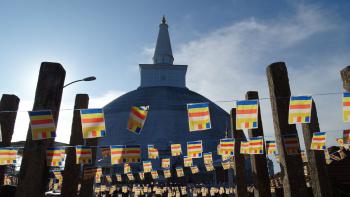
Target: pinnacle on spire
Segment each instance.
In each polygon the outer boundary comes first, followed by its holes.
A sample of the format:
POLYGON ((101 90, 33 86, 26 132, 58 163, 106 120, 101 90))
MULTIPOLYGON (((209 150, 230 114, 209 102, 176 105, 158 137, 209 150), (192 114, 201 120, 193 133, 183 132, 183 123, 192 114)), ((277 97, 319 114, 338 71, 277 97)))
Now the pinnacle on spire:
POLYGON ((162 22, 159 26, 159 32, 156 45, 155 52, 153 58, 153 63, 156 64, 168 64, 172 65, 174 60, 174 58, 172 54, 172 50, 170 41, 170 37, 169 35, 167 22, 164 15, 163 15, 162 22))

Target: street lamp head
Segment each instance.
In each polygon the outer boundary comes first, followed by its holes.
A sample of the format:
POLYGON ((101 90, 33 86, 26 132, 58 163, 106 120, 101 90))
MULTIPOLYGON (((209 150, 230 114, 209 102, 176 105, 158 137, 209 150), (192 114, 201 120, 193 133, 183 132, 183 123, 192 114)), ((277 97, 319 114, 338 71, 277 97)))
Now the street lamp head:
POLYGON ((89 76, 91 77, 87 77, 82 80, 84 81, 91 81, 96 80, 96 77, 94 76, 89 76))

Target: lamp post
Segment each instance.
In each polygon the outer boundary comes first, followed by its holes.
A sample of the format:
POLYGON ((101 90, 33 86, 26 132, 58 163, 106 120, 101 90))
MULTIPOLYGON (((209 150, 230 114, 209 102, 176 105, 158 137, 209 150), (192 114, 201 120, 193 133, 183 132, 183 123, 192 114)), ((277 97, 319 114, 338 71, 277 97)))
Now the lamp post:
POLYGON ((96 80, 96 77, 95 76, 91 76, 89 77, 88 77, 78 80, 73 81, 63 86, 63 88, 64 88, 74 83, 82 81, 91 81, 96 80))

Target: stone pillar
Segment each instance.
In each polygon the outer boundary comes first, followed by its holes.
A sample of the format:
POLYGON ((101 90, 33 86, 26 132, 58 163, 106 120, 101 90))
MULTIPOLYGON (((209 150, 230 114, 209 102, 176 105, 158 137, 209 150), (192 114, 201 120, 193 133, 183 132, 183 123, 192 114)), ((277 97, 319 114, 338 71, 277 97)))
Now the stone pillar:
MULTIPOLYGON (((11 146, 12 135, 13 135, 16 117, 20 99, 15 95, 3 94, 0 103, 0 122, 1 130, 2 142, 0 142, 0 147, 7 147, 11 146)), ((1 187, 4 183, 4 177, 6 166, 1 165, 0 168, 0 185, 1 187)))
MULTIPOLYGON (((90 197, 94 196, 94 182, 95 178, 92 178, 93 179, 82 180, 82 182, 80 192, 80 197, 90 197)), ((91 139, 86 139, 86 141, 85 145, 88 146, 92 146, 92 165, 89 167, 97 165, 96 164, 96 155, 98 142, 98 138, 89 138, 91 139)), ((84 169, 90 166, 88 165, 84 165, 84 169)), ((95 175, 93 176, 95 177, 95 175)))
POLYGON ((236 130, 236 109, 232 107, 231 112, 231 129, 235 140, 234 155, 234 168, 235 176, 234 178, 236 186, 236 193, 237 197, 246 197, 248 196, 246 180, 245 171, 245 160, 244 155, 240 154, 240 148, 241 140, 246 138, 242 130, 236 130))
MULTIPOLYGON (((267 165, 265 147, 264 145, 264 152, 263 154, 259 154, 251 155, 250 160, 251 158, 251 163, 253 176, 254 186, 254 196, 257 197, 267 197, 271 196, 271 192, 269 176, 267 165)), ((260 109, 260 105, 259 103, 258 116, 258 128, 256 129, 249 129, 248 132, 249 137, 255 137, 264 136, 263 128, 260 109)), ((246 99, 249 100, 257 100, 259 99, 258 92, 254 91, 249 91, 246 95, 246 99)))
POLYGON ((290 89, 288 75, 286 65, 282 62, 278 62, 272 64, 267 67, 267 74, 270 96, 275 133, 276 142, 280 158, 281 169, 283 174, 283 181, 284 197, 293 197, 308 196, 307 191, 306 183, 304 175, 303 165, 300 153, 293 155, 287 155, 283 141, 283 136, 293 134, 297 134, 296 126, 293 124, 288 124, 288 120, 289 102, 291 94, 290 89))
POLYGON ((82 133, 82 129, 80 113, 80 109, 84 109, 88 108, 89 98, 88 94, 77 94, 75 98, 75 102, 73 114, 73 118, 71 135, 70 140, 70 146, 73 146, 66 149, 67 154, 63 176, 63 180, 61 194, 62 197, 69 197, 77 193, 78 186, 81 169, 81 165, 76 163, 76 152, 74 146, 78 145, 83 145, 84 143, 82 133))
POLYGON ((323 197, 329 197, 333 196, 332 191, 331 185, 329 181, 328 174, 326 168, 326 162, 325 158, 324 151, 314 150, 310 150, 312 138, 314 132, 318 132, 320 131, 317 114, 316 106, 313 100, 312 104, 311 119, 310 124, 302 124, 302 128, 304 137, 305 147, 308 160, 308 165, 310 170, 311 182, 313 192, 314 196, 323 197))
MULTIPOLYGON (((22 162, 19 177, 19 182, 16 193, 17 197, 35 196, 39 197, 44 196, 49 180, 49 168, 46 164, 46 149, 53 146, 54 143, 54 139, 38 140, 32 140, 31 130, 29 126, 27 134, 27 138, 23 152, 22 162)), ((40 110, 51 110, 53 115, 54 120, 57 125, 62 95, 65 76, 66 73, 63 67, 59 63, 43 62, 41 65, 33 107, 33 111, 40 110)))

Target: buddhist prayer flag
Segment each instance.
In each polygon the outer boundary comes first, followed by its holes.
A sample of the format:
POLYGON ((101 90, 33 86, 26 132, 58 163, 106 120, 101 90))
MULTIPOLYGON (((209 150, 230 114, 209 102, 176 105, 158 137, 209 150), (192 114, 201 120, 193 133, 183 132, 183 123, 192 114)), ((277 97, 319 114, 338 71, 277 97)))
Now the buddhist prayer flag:
POLYGON ((184 176, 184 172, 182 167, 177 167, 176 170, 177 177, 183 177, 184 176))
POLYGON ((124 155, 123 156, 124 162, 133 163, 139 163, 141 160, 141 149, 140 145, 125 145, 124 155))
POLYGON ((158 179, 158 172, 156 171, 151 171, 152 180, 153 179, 158 179))
POLYGON ((151 172, 152 170, 152 165, 151 161, 143 161, 143 171, 146 172, 151 172))
POLYGON ((149 108, 148 106, 143 106, 137 107, 133 106, 132 108, 131 106, 131 111, 129 117, 127 127, 128 130, 137 134, 140 134, 146 120, 149 108))
POLYGON ((16 164, 16 162, 17 150, 13 148, 7 148, 1 147, 0 150, 0 165, 9 165, 16 164))
POLYGON ((77 146, 75 147, 76 151, 76 164, 91 164, 92 160, 92 152, 91 147, 87 146, 77 146))
POLYGON ((171 155, 174 156, 178 156, 182 154, 181 144, 171 144, 171 155))
POLYGON ((131 168, 129 164, 130 163, 125 163, 124 166, 124 174, 132 173, 131 172, 131 168))
POLYGON ((111 163, 112 165, 116 164, 120 164, 123 163, 123 157, 125 149, 125 145, 112 145, 111 147, 110 145, 110 149, 111 163))
POLYGON ((53 166, 57 167, 61 166, 64 159, 65 150, 64 147, 53 147, 51 148, 47 148, 46 155, 47 162, 47 166, 53 166))
POLYGON ((221 155, 221 157, 223 161, 231 159, 231 157, 234 157, 230 155, 221 155))
POLYGON ((209 152, 207 153, 203 153, 204 164, 209 164, 213 163, 212 154, 213 153, 209 152))
POLYGON ((192 166, 190 167, 191 171, 192 174, 196 174, 199 173, 199 168, 196 166, 192 166))
POLYGON ((346 122, 350 122, 350 92, 344 92, 343 95, 343 121, 346 122))
POLYGON ((289 124, 302 123, 310 123, 311 117, 312 97, 310 96, 293 96, 290 98, 289 111, 289 124))
POLYGON ((32 134, 32 140, 40 140, 44 139, 55 138, 56 137, 55 128, 55 124, 52 113, 49 109, 44 111, 31 111, 27 113, 29 113, 30 123, 32 134))
POLYGON ((193 162, 191 157, 184 156, 183 161, 184 159, 184 167, 189 167, 193 165, 193 162))
POLYGON ((343 133, 343 143, 346 144, 350 144, 350 130, 344 130, 343 133))
POLYGON ((102 168, 101 167, 97 167, 96 169, 95 178, 95 182, 97 183, 101 183, 102 172, 102 168))
POLYGON ((209 104, 207 103, 196 103, 192 104, 187 104, 188 117, 189 125, 189 130, 192 131, 197 131, 211 129, 211 125, 209 109, 209 104))
POLYGON ((205 164, 206 171, 209 171, 207 172, 212 171, 215 169, 212 163, 208 164, 205 164))
POLYGON ((169 169, 165 169, 164 171, 163 169, 164 177, 166 178, 170 178, 171 176, 171 171, 169 169))
POLYGON ((122 176, 120 174, 116 174, 116 178, 118 182, 122 182, 122 176))
POLYGON ((102 109, 81 109, 80 112, 81 116, 82 130, 83 134, 83 138, 91 138, 104 137, 106 134, 105 122, 104 118, 104 114, 102 109))
POLYGON ((235 144, 234 143, 234 139, 232 138, 227 138, 223 139, 220 139, 220 142, 219 155, 232 155, 233 157, 234 153, 234 148, 235 144))
POLYGON ((236 128, 237 130, 244 129, 251 129, 258 128, 258 100, 244 100, 242 101, 237 101, 236 112, 236 128))
POLYGON ((148 145, 148 158, 151 159, 155 159, 159 157, 159 155, 158 150, 153 146, 155 145, 148 145))
POLYGON ((344 142, 343 138, 336 138, 336 141, 340 147, 344 146, 344 142))
POLYGON ((106 175, 106 180, 108 183, 112 183, 112 179, 110 175, 106 175))
POLYGON ((300 152, 300 148, 299 144, 298 135, 296 134, 291 134, 283 136, 283 140, 286 152, 288 155, 299 154, 300 152))
POLYGON ((200 140, 198 141, 191 141, 187 142, 187 156, 193 158, 201 158, 202 156, 203 149, 202 145, 202 141, 200 140))
POLYGON ((170 158, 163 158, 162 161, 161 166, 163 169, 167 169, 170 168, 170 158))
POLYGON ((263 137, 261 136, 257 137, 250 138, 249 144, 250 148, 249 154, 263 154, 263 137))
POLYGON ((267 154, 275 154, 277 153, 276 148, 276 142, 274 141, 266 141, 266 148, 267 154))
POLYGON ((133 181, 134 179, 134 177, 132 173, 127 173, 127 176, 129 181, 133 181))
POLYGON ((144 180, 145 176, 144 178, 144 172, 139 172, 139 174, 140 180, 144 180))
POLYGON ((313 133, 312 141, 311 144, 311 148, 309 149, 314 150, 325 150, 326 148, 326 132, 317 132, 313 133))
POLYGON ((230 162, 229 160, 225 160, 227 161, 222 161, 221 163, 224 170, 227 170, 231 167, 230 162))
POLYGON ((240 149, 240 154, 249 154, 250 150, 250 145, 249 141, 245 141, 245 140, 243 141, 242 139, 240 149))

